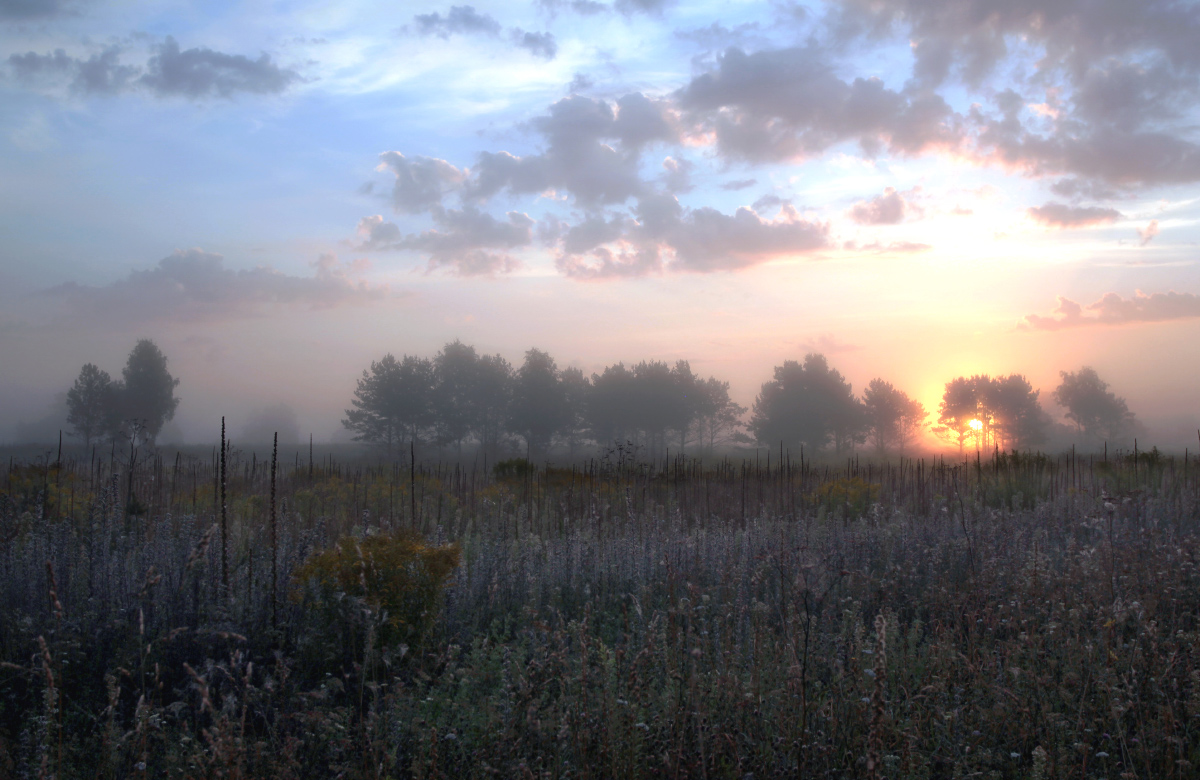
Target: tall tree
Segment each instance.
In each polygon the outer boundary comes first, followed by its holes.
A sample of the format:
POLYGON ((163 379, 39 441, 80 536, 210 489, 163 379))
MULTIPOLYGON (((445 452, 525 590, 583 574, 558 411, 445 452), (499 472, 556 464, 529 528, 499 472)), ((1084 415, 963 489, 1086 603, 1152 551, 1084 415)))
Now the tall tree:
POLYGON ((874 378, 863 393, 863 404, 869 437, 879 454, 894 448, 903 451, 906 445, 923 427, 927 414, 923 405, 881 378, 874 378))
POLYGON ((622 362, 605 368, 602 373, 592 375, 586 414, 593 438, 601 447, 636 436, 635 401, 633 389, 635 378, 622 362))
POLYGON ((359 380, 351 403, 354 408, 346 410, 342 426, 354 432, 354 439, 383 446, 389 459, 396 454, 396 447, 407 441, 417 441, 430 426, 432 421, 431 400, 433 392, 434 374, 432 364, 429 360, 407 355, 399 362, 390 352, 377 362, 373 361, 369 370, 365 370, 359 380))
POLYGON ((554 359, 547 353, 535 348, 526 351, 524 363, 517 372, 509 414, 509 424, 512 431, 524 439, 529 457, 534 459, 544 454, 555 437, 570 421, 570 411, 567 406, 567 397, 554 359))
POLYGON ((437 441, 442 444, 453 444, 457 449, 461 449, 461 441, 472 431, 476 410, 473 405, 479 368, 476 350, 456 339, 442 348, 433 359, 435 386, 431 399, 434 424, 437 441))
POLYGON ((1053 393, 1054 401, 1068 409, 1066 417, 1075 423, 1078 431, 1088 438, 1092 443, 1120 439, 1129 434, 1135 424, 1135 416, 1128 408, 1126 401, 1109 391, 1109 385, 1100 378, 1095 370, 1089 367, 1084 367, 1076 372, 1060 371, 1062 382, 1053 393))
POLYGON ((1024 376, 1016 374, 994 378, 987 390, 987 406, 991 416, 991 428, 994 444, 1009 449, 1028 449, 1045 442, 1050 420, 1038 401, 1039 391, 1035 390, 1024 376))
POLYGON ((580 448, 587 431, 587 405, 592 386, 580 368, 569 367, 562 370, 560 376, 565 395, 568 412, 568 421, 561 432, 568 448, 569 456, 573 459, 580 448))
POLYGON ((180 382, 170 374, 167 368, 167 358, 152 340, 143 339, 138 341, 129 356, 123 372, 123 381, 116 393, 122 416, 128 428, 131 421, 137 421, 141 424, 129 429, 142 431, 152 445, 163 425, 173 417, 180 401, 173 393, 180 382))
POLYGON ((471 399, 473 431, 480 444, 485 457, 496 458, 501 442, 504 436, 513 389, 514 373, 510 363, 498 354, 479 358, 471 399))
POLYGON ((115 411, 112 381, 110 375, 91 363, 87 363, 82 368, 74 384, 67 394, 68 422, 75 434, 84 440, 85 447, 90 447, 93 438, 111 430, 113 423, 112 418, 115 411))
POLYGON ((962 456, 967 440, 974 438, 978 446, 983 446, 981 439, 988 415, 985 407, 986 389, 991 380, 987 375, 978 375, 971 377, 957 377, 946 384, 942 400, 939 406, 938 426, 932 430, 945 438, 956 441, 962 456))
POLYGON ((740 430, 744 425, 741 420, 747 409, 731 400, 729 393, 729 383, 712 377, 697 383, 696 392, 697 397, 696 410, 699 441, 705 451, 711 455, 717 445, 732 440, 734 436, 741 435, 740 430))
POLYGON ((855 443, 864 440, 865 422, 861 405, 853 394, 851 386, 838 371, 831 368, 823 354, 809 353, 802 364, 790 360, 775 368, 774 380, 764 383, 754 405, 751 426, 758 441, 771 445, 782 442, 791 447, 807 446, 811 452, 831 445, 836 453, 842 453, 855 443))

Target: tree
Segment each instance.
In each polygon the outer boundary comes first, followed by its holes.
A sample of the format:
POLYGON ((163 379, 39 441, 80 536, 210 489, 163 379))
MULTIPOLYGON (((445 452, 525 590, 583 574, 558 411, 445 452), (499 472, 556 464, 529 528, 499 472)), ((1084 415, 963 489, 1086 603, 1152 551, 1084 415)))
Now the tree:
POLYGON ((591 384, 580 368, 569 367, 562 370, 560 377, 565 394, 569 420, 563 429, 562 434, 566 441, 570 458, 574 458, 586 434, 587 424, 586 414, 588 398, 591 391, 591 384))
POLYGON ((1135 416, 1129 411, 1126 401, 1109 392, 1107 383, 1100 379, 1096 371, 1088 366, 1076 372, 1060 372, 1062 382, 1053 393, 1054 400, 1067 409, 1067 418, 1074 422, 1078 430, 1093 443, 1121 438, 1129 433, 1135 424, 1135 416))
POLYGON ((696 413, 698 428, 698 435, 701 445, 707 453, 711 454, 717 445, 730 440, 735 436, 741 435, 740 430, 744 425, 741 420, 747 409, 731 400, 729 393, 729 383, 711 377, 702 382, 698 382, 696 388, 696 413))
POLYGON ((939 427, 933 430, 945 437, 957 441, 961 455, 968 439, 974 439, 977 449, 987 449, 993 446, 1017 449, 1028 448, 1045 441, 1050 420, 1038 402, 1039 391, 1034 390, 1024 375, 1014 374, 993 378, 987 375, 956 378, 947 384, 939 410, 939 427))
POLYGON ((593 374, 587 404, 586 415, 593 437, 599 445, 605 446, 616 441, 622 441, 636 435, 635 405, 636 401, 633 393, 634 375, 621 363, 606 367, 601 374, 593 374))
POLYGON ((835 452, 840 454, 853 444, 864 440, 865 420, 861 404, 854 396, 850 385, 839 372, 830 368, 824 355, 809 353, 802 364, 790 360, 775 368, 774 379, 764 384, 754 404, 751 426, 758 441, 768 444, 782 442, 792 447, 806 446, 813 452, 832 445, 835 452))
POLYGON ((172 419, 180 401, 173 393, 180 382, 167 371, 167 358, 152 340, 143 339, 138 341, 128 358, 123 374, 123 383, 114 387, 117 404, 127 435, 135 429, 143 433, 152 445, 164 423, 172 419), (131 420, 140 422, 138 426, 130 426, 131 420))
POLYGON ((870 382, 863 395, 863 404, 868 434, 876 449, 881 454, 892 448, 903 451, 908 442, 924 427, 927 414, 924 406, 882 379, 876 378, 870 382))
POLYGON ((453 444, 460 450, 462 441, 472 430, 476 410, 473 406, 478 370, 478 357, 474 348, 457 340, 444 346, 433 359, 435 388, 431 398, 434 423, 437 441, 442 444, 453 444))
POLYGON ((1029 449, 1046 441, 1050 418, 1041 407, 1038 398, 1040 391, 1035 390, 1024 376, 1016 374, 994 378, 987 390, 987 405, 991 415, 991 429, 994 443, 1007 449, 1029 449))
POLYGON ((389 458, 393 457, 396 446, 407 441, 417 441, 429 427, 432 419, 431 398, 433 391, 434 373, 431 361, 412 356, 406 356, 398 362, 390 352, 377 362, 373 361, 369 371, 365 370, 358 382, 352 402, 353 409, 346 410, 343 426, 355 433, 354 440, 368 442, 383 446, 389 458))
POLYGON ((509 362, 498 355, 484 356, 479 359, 471 396, 472 421, 473 431, 480 444, 485 457, 496 457, 504 432, 513 390, 513 369, 509 362))
POLYGON ((509 423, 511 430, 525 440, 527 452, 531 458, 543 454, 552 442, 554 436, 570 422, 570 411, 567 405, 567 397, 554 359, 547 353, 535 348, 527 351, 523 365, 517 372, 512 401, 509 410, 509 423))
POLYGON ((965 448, 966 441, 970 438, 976 438, 977 447, 982 445, 981 438, 986 421, 987 413, 983 406, 987 386, 991 380, 987 375, 977 375, 970 378, 958 377, 946 384, 942 400, 939 406, 939 426, 934 428, 934 432, 957 441, 961 457, 965 448))
POLYGON ((114 404, 113 384, 110 375, 90 362, 83 366, 77 379, 67 395, 68 416, 67 421, 76 435, 83 438, 85 447, 90 447, 93 438, 111 430, 113 424, 114 404))

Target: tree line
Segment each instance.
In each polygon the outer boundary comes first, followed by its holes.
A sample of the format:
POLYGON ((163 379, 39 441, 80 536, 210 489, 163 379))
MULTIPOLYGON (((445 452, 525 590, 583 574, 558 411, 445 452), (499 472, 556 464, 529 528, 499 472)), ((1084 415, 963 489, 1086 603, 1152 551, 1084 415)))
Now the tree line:
POLYGON ((342 424, 354 434, 355 440, 379 444, 390 457, 416 441, 461 449, 465 442, 475 442, 493 460, 517 442, 529 457, 544 455, 552 446, 562 446, 575 456, 587 442, 635 442, 654 457, 672 447, 703 446, 707 451, 739 436, 744 408, 730 400, 728 382, 695 376, 688 362, 643 361, 628 367, 621 362, 587 378, 579 368, 559 368, 553 357, 543 351, 531 348, 518 368, 499 355, 479 355, 474 347, 456 341, 448 344, 432 358, 386 355, 364 370, 342 424))
MULTIPOLYGON (((882 378, 873 378, 858 397, 849 382, 819 353, 808 354, 803 361, 786 360, 761 387, 750 411, 730 399, 728 382, 695 374, 687 360, 617 363, 589 376, 574 367, 559 368, 553 357, 537 348, 528 350, 520 367, 456 340, 431 357, 386 355, 363 372, 342 422, 356 440, 377 445, 392 459, 416 443, 460 450, 472 444, 493 460, 514 452, 540 458, 556 446, 575 458, 588 447, 632 446, 644 456, 657 458, 669 451, 702 455, 731 444, 782 446, 793 452, 844 454, 866 444, 877 453, 904 452, 929 432, 960 448, 1027 450, 1064 437, 1062 429, 1042 407, 1039 393, 1023 375, 957 377, 947 383, 934 421, 921 403, 882 378)), ((88 447, 97 439, 152 444, 180 403, 174 392, 180 382, 167 370, 167 358, 152 340, 142 339, 132 349, 119 380, 88 362, 67 394, 68 426, 88 447)), ((1095 446, 1128 438, 1135 430, 1136 418, 1093 369, 1085 367, 1075 372, 1060 372, 1061 382, 1051 396, 1066 412, 1074 438, 1095 446)))
MULTIPOLYGON (((883 378, 872 378, 859 398, 848 381, 819 353, 775 367, 773 379, 763 384, 750 411, 730 399, 728 382, 696 375, 687 360, 617 363, 587 377, 579 368, 560 368, 547 352, 531 348, 518 368, 499 355, 481 355, 471 346, 455 340, 431 358, 386 355, 363 372, 342 423, 360 441, 379 444, 391 458, 417 443, 462 449, 464 443, 474 443, 491 459, 517 448, 529 457, 540 457, 557 445, 573 457, 586 446, 635 445, 646 457, 660 457, 668 450, 707 455, 723 444, 760 444, 798 452, 844 454, 866 443, 878 453, 903 452, 929 431, 960 447, 1028 449, 1044 444, 1059 426, 1041 406, 1038 392, 1023 375, 958 377, 947 383, 935 422, 921 403, 883 378)), ((1052 397, 1065 408, 1078 436, 1094 444, 1128 435, 1136 421, 1123 400, 1114 396, 1092 368, 1064 373, 1052 397)))

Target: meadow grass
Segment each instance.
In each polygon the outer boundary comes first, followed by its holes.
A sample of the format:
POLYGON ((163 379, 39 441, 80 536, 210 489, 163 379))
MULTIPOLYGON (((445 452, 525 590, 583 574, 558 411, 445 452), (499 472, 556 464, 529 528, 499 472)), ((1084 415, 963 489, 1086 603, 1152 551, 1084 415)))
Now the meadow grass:
POLYGON ((296 463, 280 472, 230 450, 222 459, 147 458, 131 472, 116 461, 43 460, 10 465, 0 500, 0 777, 500 777, 1187 778, 1200 767, 1200 484, 1194 464, 1166 457, 998 455, 959 462, 677 461, 501 469, 499 476, 466 466, 296 463))

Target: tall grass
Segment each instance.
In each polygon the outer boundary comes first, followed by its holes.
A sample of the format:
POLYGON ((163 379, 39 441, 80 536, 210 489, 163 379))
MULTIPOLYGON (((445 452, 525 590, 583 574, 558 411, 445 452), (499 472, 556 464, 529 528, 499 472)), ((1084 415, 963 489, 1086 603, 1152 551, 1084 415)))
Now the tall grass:
POLYGON ((222 447, 221 458, 135 461, 48 459, 10 466, 0 501, 0 776, 31 777, 877 777, 881 778, 1192 777, 1200 760, 1200 478, 1193 463, 1148 453, 1097 458, 1011 454, 951 462, 668 461, 651 464, 595 462, 560 469, 507 467, 491 473, 456 465, 297 464, 289 469, 222 447), (454 541, 462 554, 439 601, 419 602, 404 632, 389 631, 399 602, 372 597, 371 573, 353 557, 411 536, 415 551, 454 541), (342 579, 305 578, 324 550, 342 579))

